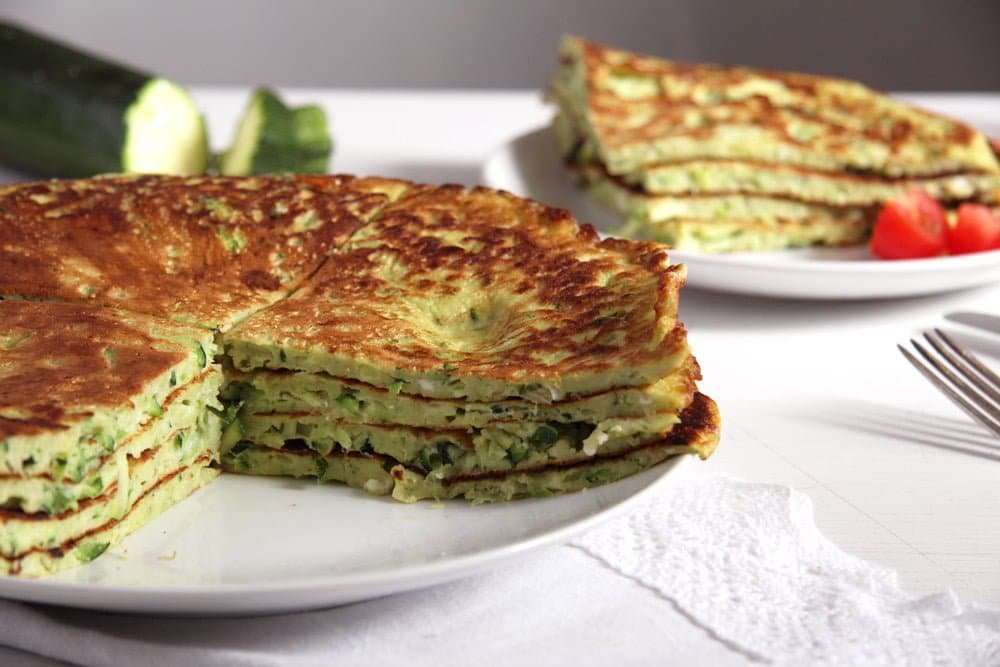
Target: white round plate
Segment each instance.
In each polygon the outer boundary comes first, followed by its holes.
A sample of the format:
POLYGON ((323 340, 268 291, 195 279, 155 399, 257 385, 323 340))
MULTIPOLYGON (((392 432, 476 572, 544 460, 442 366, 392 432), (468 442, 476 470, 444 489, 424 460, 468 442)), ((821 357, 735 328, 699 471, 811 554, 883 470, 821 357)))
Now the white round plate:
POLYGON ((608 485, 558 497, 475 506, 462 501, 402 504, 345 487, 291 479, 225 475, 140 529, 92 563, 39 581, 0 576, 0 597, 99 610, 185 616, 250 615, 296 611, 333 606, 430 586, 483 570, 543 546, 562 543, 625 510, 654 485, 677 472, 686 457, 675 457, 651 470, 608 485))
MULTIPOLYGON (((927 259, 886 261, 875 259, 864 245, 844 248, 809 248, 769 252, 710 254, 675 251, 670 253, 672 259, 687 265, 689 286, 728 292, 777 297, 809 299, 867 299, 923 295, 977 286, 1000 280, 1000 250, 966 255, 927 259)), ((621 221, 591 201, 586 194, 573 184, 561 162, 554 138, 547 127, 518 137, 498 148, 483 166, 483 179, 485 184, 573 211, 578 220, 591 223, 603 231, 613 230, 621 221)))

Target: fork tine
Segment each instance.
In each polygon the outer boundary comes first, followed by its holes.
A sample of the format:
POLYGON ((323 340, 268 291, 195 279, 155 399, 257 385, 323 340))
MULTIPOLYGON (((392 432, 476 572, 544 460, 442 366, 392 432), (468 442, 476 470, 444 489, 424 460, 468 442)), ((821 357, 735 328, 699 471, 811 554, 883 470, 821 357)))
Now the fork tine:
POLYGON ((989 385, 983 384, 979 386, 995 401, 1000 402, 1000 377, 985 365, 980 359, 957 344, 946 333, 935 327, 934 332, 956 353, 966 362, 974 368, 984 378, 989 381, 989 385))
MULTIPOLYGON (((958 371, 964 378, 969 379, 966 375, 967 371, 960 366, 955 366, 953 370, 931 354, 915 340, 911 340, 912 344, 931 365, 951 382, 952 386, 960 392, 964 397, 977 405, 995 420, 1000 420, 1000 409, 987 398, 981 395, 954 372, 958 371)), ((936 349, 940 349, 931 338, 926 338, 936 349)), ((952 361, 946 355, 944 361, 952 361)))
MULTIPOLYGON (((930 332, 925 332, 924 337, 931 345, 952 367, 965 380, 973 383, 994 402, 1000 402, 1000 393, 988 382, 978 375, 960 358, 936 339, 930 332)), ((996 417, 1000 419, 1000 411, 990 408, 993 404, 984 399, 976 401, 986 410, 996 411, 996 417)), ((956 378, 949 376, 950 380, 955 384, 956 378)))
MULTIPOLYGON (((976 421, 982 424, 1000 437, 1000 422, 981 411, 966 400, 922 363, 907 349, 901 345, 897 344, 898 349, 911 364, 936 387, 971 417, 976 421)), ((916 341, 910 341, 926 358, 927 354, 916 341)))

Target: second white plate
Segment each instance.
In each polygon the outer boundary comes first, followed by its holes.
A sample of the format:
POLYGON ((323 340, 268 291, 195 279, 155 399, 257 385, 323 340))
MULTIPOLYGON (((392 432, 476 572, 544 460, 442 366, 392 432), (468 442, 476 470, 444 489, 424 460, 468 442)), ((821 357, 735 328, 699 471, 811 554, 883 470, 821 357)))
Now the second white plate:
MULTIPOLYGON (((1000 250, 967 255, 916 260, 888 261, 874 259, 863 245, 845 248, 809 248, 772 252, 705 254, 675 251, 670 254, 672 259, 687 264, 689 286, 728 292, 765 296, 808 299, 869 299, 923 295, 977 286, 1000 280, 1000 250)), ((484 184, 571 210, 580 221, 592 223, 604 232, 621 224, 615 216, 600 208, 572 183, 561 162, 554 138, 547 127, 519 137, 497 149, 483 167, 484 184)))

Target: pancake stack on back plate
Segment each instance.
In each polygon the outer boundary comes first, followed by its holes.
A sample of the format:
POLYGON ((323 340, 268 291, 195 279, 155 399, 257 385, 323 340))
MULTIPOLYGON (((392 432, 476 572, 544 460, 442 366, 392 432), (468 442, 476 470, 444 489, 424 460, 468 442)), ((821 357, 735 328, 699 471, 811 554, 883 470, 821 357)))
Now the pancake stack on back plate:
POLYGON ((553 125, 561 151, 578 180, 597 200, 623 217, 625 235, 662 241, 680 249, 710 252, 856 243, 866 239, 878 208, 893 195, 919 188, 948 204, 971 200, 996 205, 1000 183, 1000 166, 985 137, 962 123, 904 104, 854 82, 808 75, 712 65, 676 63, 610 48, 569 35, 561 43, 559 66, 552 82, 551 95, 559 108, 553 125))
POLYGON ((567 212, 492 190, 347 176, 250 178, 135 176, 23 184, 0 189, 0 314, 0 569, 31 576, 92 559, 131 530, 224 470, 250 474, 306 476, 345 483, 404 501, 461 496, 476 502, 547 495, 605 484, 683 452, 708 457, 718 441, 719 417, 715 404, 696 390, 700 372, 676 313, 685 268, 670 264, 663 245, 601 238, 588 226, 579 227, 567 212))

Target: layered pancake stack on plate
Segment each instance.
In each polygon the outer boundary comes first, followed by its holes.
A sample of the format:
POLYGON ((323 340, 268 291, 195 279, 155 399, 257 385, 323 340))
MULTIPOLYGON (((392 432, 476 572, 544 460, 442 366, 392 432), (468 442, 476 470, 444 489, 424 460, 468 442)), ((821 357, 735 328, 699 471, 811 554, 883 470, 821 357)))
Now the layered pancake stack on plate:
POLYGON ((591 228, 580 229, 568 213, 486 189, 410 186, 340 248, 299 293, 254 315, 221 337, 234 368, 227 400, 243 403, 239 418, 245 438, 226 453, 224 466, 241 473, 308 475, 344 482, 403 500, 463 496, 474 501, 504 500, 524 496, 543 496, 612 481, 682 451, 707 455, 715 444, 714 405, 695 391, 699 372, 675 313, 684 267, 670 266, 664 249, 657 244, 599 239, 591 228), (679 422, 688 428, 670 436, 679 422))
POLYGON ((0 189, 0 406, 0 503, 0 554, 9 571, 37 575, 94 558, 130 530, 211 479, 219 469, 248 474, 307 476, 341 482, 403 501, 460 497, 482 502, 573 491, 611 482, 684 452, 708 457, 718 441, 719 416, 714 403, 696 390, 700 372, 676 313, 685 268, 670 263, 663 245, 604 238, 560 211, 496 190, 424 185, 378 178, 280 176, 255 178, 118 176, 86 180, 23 184, 0 189))
POLYGON ((558 108, 554 126, 561 152, 576 178, 596 199, 622 217, 621 235, 662 241, 680 249, 710 252, 771 249, 817 244, 838 246, 866 240, 880 205, 894 196, 917 188, 948 204, 974 200, 996 207, 1000 191, 1000 166, 985 136, 957 121, 907 105, 852 81, 739 67, 679 63, 613 49, 570 35, 561 44, 559 65, 549 91, 558 108))

